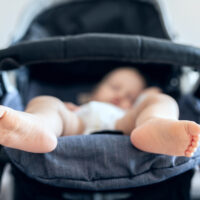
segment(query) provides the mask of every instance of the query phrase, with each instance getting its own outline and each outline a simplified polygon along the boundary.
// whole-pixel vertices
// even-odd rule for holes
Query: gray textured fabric
[[[34,154],[8,148],[5,148],[5,150],[12,161],[19,169],[29,176],[41,182],[52,185],[69,188],[91,190],[104,190],[128,188],[136,187],[160,182],[169,178],[175,176],[195,167],[196,165],[200,163],[200,148],[192,158],[181,157],[177,157],[162,155],[146,153],[136,149],[131,144],[128,136],[118,135],[90,135],[88,136],[74,136],[62,137],[58,139],[58,146],[53,152],[44,154]],[[187,97],[180,100],[181,112],[181,119],[192,119],[198,121],[200,110],[199,101],[192,97]]]
[[[5,106],[12,108],[16,110],[22,111],[24,108],[24,106],[23,106],[21,98],[17,90],[13,90],[12,92],[8,93],[2,98],[1,103]]]
[[[175,157],[160,155],[145,153],[134,148],[130,143],[128,136],[104,135],[91,135],[89,136],[74,136],[59,138],[59,143],[57,149],[51,153],[43,154],[34,154],[6,148],[7,153],[17,167],[31,177],[44,183],[69,188],[92,190],[103,190],[128,188],[146,185],[159,182],[182,173],[194,167],[198,163],[200,163],[200,151],[197,152],[193,158]]]

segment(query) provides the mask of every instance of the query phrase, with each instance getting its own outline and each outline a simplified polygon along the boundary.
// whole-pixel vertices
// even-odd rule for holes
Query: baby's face
[[[99,86],[93,94],[91,100],[100,101],[110,103],[115,105],[125,110],[131,108],[134,102],[140,93],[141,93],[145,86],[145,84],[144,80],[141,75],[136,72],[132,70],[124,69],[120,69],[111,73]]]

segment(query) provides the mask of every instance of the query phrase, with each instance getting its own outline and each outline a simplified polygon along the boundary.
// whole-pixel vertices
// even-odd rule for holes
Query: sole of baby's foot
[[[200,126],[196,123],[191,121],[179,120],[175,120],[159,118],[154,118],[147,121],[132,131],[131,136],[131,141],[134,146],[141,150],[152,153],[163,154],[174,156],[182,156],[191,157],[194,153],[198,147],[199,138],[200,134]]]
[[[0,144],[4,146],[21,150],[36,153],[44,153],[52,151],[55,148],[57,144],[57,140],[50,131],[52,131],[46,126],[45,125],[44,120],[40,117],[27,113],[14,110],[10,108],[4,106],[0,106]]]

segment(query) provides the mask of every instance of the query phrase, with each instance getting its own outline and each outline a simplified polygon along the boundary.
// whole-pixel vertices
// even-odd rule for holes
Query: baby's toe
[[[198,134],[199,135],[194,135],[193,138],[193,140],[200,140],[200,135]]]
[[[194,152],[196,147],[190,146],[187,150],[190,152]]]
[[[192,140],[191,146],[193,147],[197,147],[199,142],[197,141]]]
[[[199,137],[200,131],[200,125],[193,121],[187,121],[185,124],[186,131],[192,136],[195,137]]]
[[[192,157],[193,156],[193,152],[191,152],[187,150],[185,152],[185,156],[188,157]]]

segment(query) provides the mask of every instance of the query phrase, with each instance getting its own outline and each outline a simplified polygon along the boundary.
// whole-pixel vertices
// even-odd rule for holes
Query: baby
[[[55,149],[57,144],[57,137],[84,134],[90,129],[97,131],[103,129],[114,129],[122,131],[125,135],[130,135],[130,139],[133,145],[139,149],[148,152],[178,156],[184,156],[191,157],[197,148],[199,139],[200,130],[200,126],[193,121],[178,120],[179,112],[177,103],[173,98],[163,93],[157,88],[151,88],[145,89],[146,85],[145,81],[138,71],[132,68],[123,67],[110,72],[98,85],[92,93],[90,97],[90,102],[84,105],[79,107],[71,103],[65,103],[54,97],[48,96],[43,96],[37,97],[30,101],[24,112],[16,111],[10,108],[4,106],[0,106],[0,144],[9,147],[36,153],[42,153],[49,152]],[[93,116],[99,116],[99,110],[106,120],[101,120],[96,124],[96,118],[92,121],[89,113],[93,111]],[[107,115],[111,117],[106,118]]]

